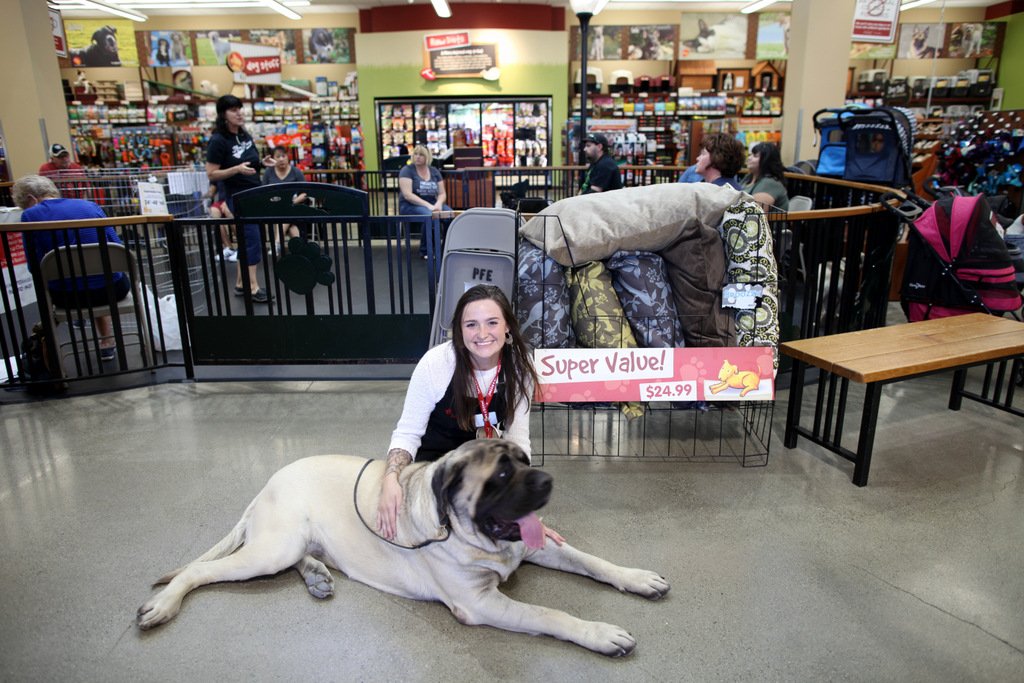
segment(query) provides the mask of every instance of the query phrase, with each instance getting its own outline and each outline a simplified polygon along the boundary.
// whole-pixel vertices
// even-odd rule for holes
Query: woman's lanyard
[[[484,396],[474,373],[472,375],[477,394],[483,424],[484,434],[484,438],[495,438],[494,427],[490,421],[489,407],[492,401],[501,370],[501,363],[499,359],[496,369],[495,375],[490,384],[486,397]]]

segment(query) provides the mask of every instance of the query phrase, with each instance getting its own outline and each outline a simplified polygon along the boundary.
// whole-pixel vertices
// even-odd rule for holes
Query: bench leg
[[[787,416],[784,440],[785,447],[791,449],[797,446],[797,429],[801,413],[804,378],[806,368],[805,364],[799,361],[794,361],[791,370],[791,378]]]
[[[960,410],[962,403],[962,396],[966,381],[967,369],[962,368],[955,371],[948,405],[949,409],[955,411]]]
[[[882,382],[874,382],[867,384],[866,388],[859,440],[857,449],[853,479],[853,483],[857,486],[862,487],[867,485],[880,401]]]

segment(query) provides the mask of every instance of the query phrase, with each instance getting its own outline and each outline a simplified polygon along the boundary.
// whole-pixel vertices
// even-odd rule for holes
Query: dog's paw
[[[289,253],[281,257],[275,270],[276,275],[290,290],[299,294],[307,294],[313,291],[317,284],[328,285],[334,283],[335,277],[331,270],[332,262],[330,258],[322,254],[320,246],[314,242],[306,242],[297,236],[288,241],[288,249]]]
[[[136,623],[141,630],[148,630],[163,624],[172,619],[178,613],[180,604],[162,598],[163,591],[138,609],[136,619]]]
[[[296,566],[304,581],[310,594],[319,599],[325,599],[334,595],[334,582],[333,577],[324,563],[310,556],[305,556]]]
[[[654,600],[661,599],[670,589],[670,584],[662,577],[654,572],[638,569],[630,569],[623,585],[623,590]]]
[[[591,650],[610,657],[621,657],[629,654],[636,648],[636,641],[628,632],[616,625],[599,622],[588,622],[586,638],[580,644]]]

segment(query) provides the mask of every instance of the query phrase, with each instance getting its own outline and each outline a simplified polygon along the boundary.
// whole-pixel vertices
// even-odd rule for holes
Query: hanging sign
[[[856,0],[852,32],[852,41],[859,42],[894,43],[899,13],[900,0]]]
[[[773,353],[771,347],[700,347],[693,348],[538,349],[534,351],[534,363],[540,382],[537,388],[537,400],[542,402],[723,401],[770,400],[774,398]]]
[[[482,78],[486,80],[497,80],[500,74],[498,67],[497,48],[496,44],[473,44],[467,31],[450,33],[426,35],[424,39],[425,61],[421,76],[429,81],[438,78]]]
[[[51,31],[57,56],[66,58],[68,54],[66,37],[64,31],[63,21],[59,10],[49,9],[49,14],[51,25]]]
[[[259,84],[279,84],[281,80],[281,68],[282,60],[280,48],[271,46],[230,42],[230,51],[226,58],[225,63],[234,75],[234,82],[238,83]]]

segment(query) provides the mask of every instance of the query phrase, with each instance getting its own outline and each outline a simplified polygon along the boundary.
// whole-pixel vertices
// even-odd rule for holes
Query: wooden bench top
[[[965,366],[1024,354],[1024,323],[981,313],[965,315],[897,325],[834,335],[786,342],[780,345],[781,351],[797,360],[860,383],[868,383],[903,378],[923,373]]]

